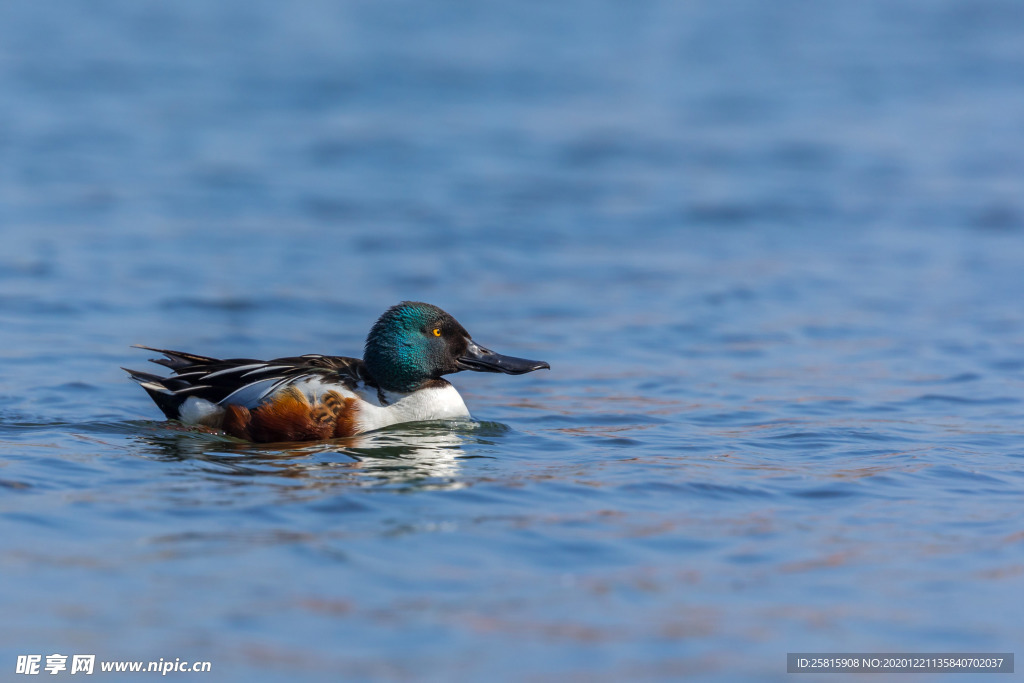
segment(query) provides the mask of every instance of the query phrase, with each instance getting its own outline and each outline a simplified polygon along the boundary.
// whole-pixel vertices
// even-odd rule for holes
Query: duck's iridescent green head
[[[543,368],[550,368],[548,363],[504,356],[492,352],[476,344],[465,329],[449,314],[437,307],[427,303],[406,301],[388,309],[374,324],[367,338],[364,351],[364,361],[369,372],[382,389],[398,392],[411,392],[444,375],[466,370],[520,374]]]

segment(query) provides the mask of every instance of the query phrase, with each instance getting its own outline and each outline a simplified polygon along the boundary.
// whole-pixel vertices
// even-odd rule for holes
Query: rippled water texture
[[[1024,156],[1024,5],[1007,1],[418,3],[408,2],[109,2],[6,3],[0,9],[0,671],[13,672],[17,654],[92,653],[102,660],[211,660],[216,680],[490,680],[785,679],[786,651],[1014,651],[1024,639],[1020,607],[1024,576]],[[306,353],[358,354],[371,322],[400,299],[429,300],[454,314],[481,343],[505,353],[550,361],[553,370],[517,377],[465,373],[454,378],[478,421],[404,426],[345,442],[257,447],[169,425],[118,366],[145,367],[141,343],[223,356],[268,357]]]

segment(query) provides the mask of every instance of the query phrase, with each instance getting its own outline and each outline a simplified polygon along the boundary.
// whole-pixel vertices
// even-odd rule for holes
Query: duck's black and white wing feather
[[[317,380],[354,389],[361,384],[375,386],[361,359],[313,354],[262,361],[253,359],[219,359],[182,352],[142,346],[137,347],[163,354],[163,358],[149,359],[155,363],[171,369],[173,373],[166,377],[124,368],[149,394],[168,418],[177,419],[182,404],[192,396],[222,405],[234,404],[252,408],[285,387],[307,380]]]

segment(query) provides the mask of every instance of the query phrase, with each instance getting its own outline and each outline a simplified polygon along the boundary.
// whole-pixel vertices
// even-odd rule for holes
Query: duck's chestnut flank
[[[307,396],[293,387],[288,387],[269,401],[251,410],[241,405],[227,405],[221,429],[230,435],[242,439],[259,442],[286,442],[320,440],[356,435],[357,398],[344,398],[336,391],[327,392],[321,399],[321,403],[311,403]]]
[[[470,417],[459,392],[441,376],[466,370],[520,374],[551,367],[545,362],[500,355],[476,343],[462,325],[439,307],[420,302],[403,302],[387,310],[374,324],[366,340],[363,359],[313,354],[265,361],[241,358],[224,360],[182,352],[142,347],[164,355],[152,361],[173,370],[168,377],[126,369],[169,419],[218,428],[237,438],[261,442],[320,440],[354,435],[402,422]]]

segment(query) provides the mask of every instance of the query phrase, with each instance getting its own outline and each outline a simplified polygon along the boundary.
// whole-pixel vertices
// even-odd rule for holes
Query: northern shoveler
[[[466,370],[522,374],[549,367],[549,363],[500,355],[475,343],[463,326],[441,308],[420,302],[403,302],[387,310],[373,326],[366,340],[363,359],[313,354],[264,361],[249,359],[217,359],[188,353],[138,346],[165,355],[152,361],[174,371],[166,377],[124,368],[148,393],[168,418],[222,430],[232,436],[256,442],[307,441],[349,436],[403,422],[470,417],[467,407],[456,389],[441,376]]]

